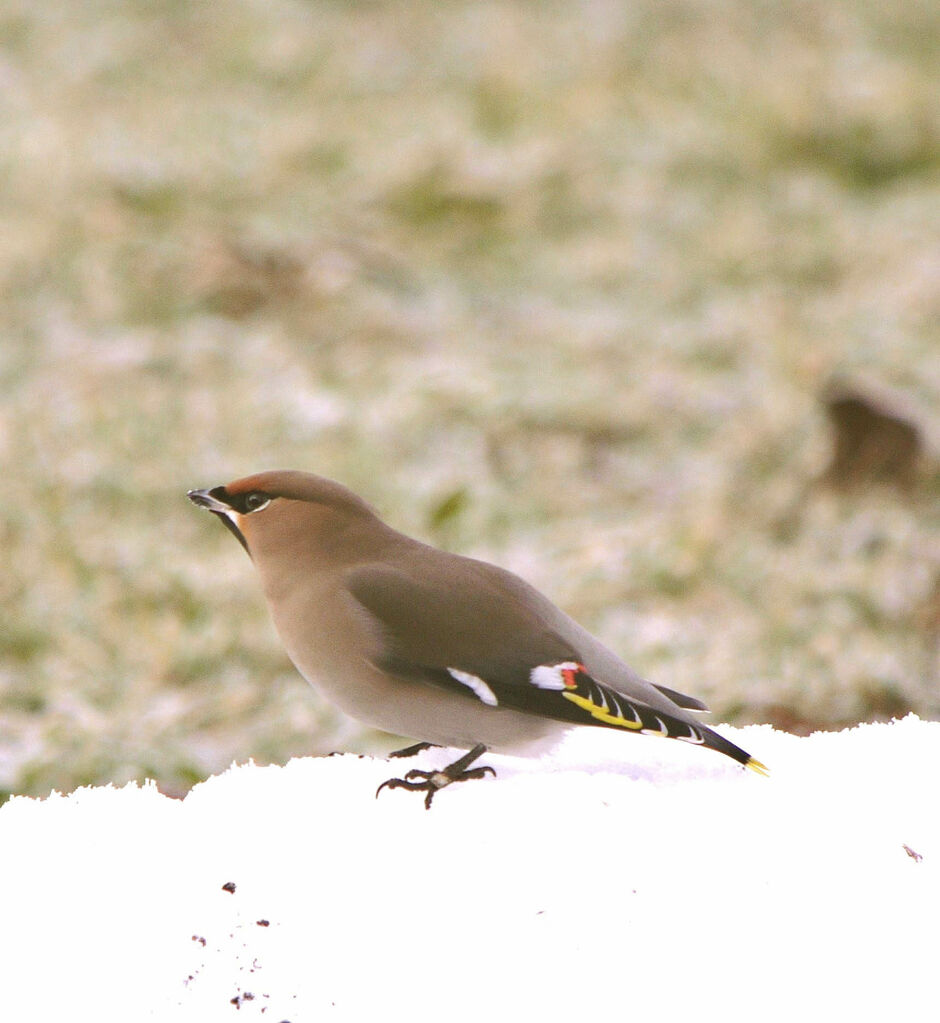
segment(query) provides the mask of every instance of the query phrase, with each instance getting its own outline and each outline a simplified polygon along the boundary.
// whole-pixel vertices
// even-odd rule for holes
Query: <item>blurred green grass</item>
[[[26,793],[152,776],[173,793],[236,759],[276,760],[342,746],[388,748],[322,706],[291,669],[268,623],[250,564],[228,535],[186,503],[184,490],[270,467],[299,467],[343,479],[404,530],[519,571],[592,628],[649,677],[707,699],[719,720],[769,720],[801,730],[940,707],[940,489],[930,472],[913,495],[882,486],[838,494],[819,485],[830,443],[818,396],[835,374],[903,393],[935,456],[940,427],[937,230],[936,10],[929,4],[696,2],[205,4],[11,1],[0,10],[0,526],[6,565],[0,580],[0,790]]]

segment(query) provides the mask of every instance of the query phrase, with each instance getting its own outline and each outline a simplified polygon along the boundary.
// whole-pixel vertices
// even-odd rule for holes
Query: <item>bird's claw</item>
[[[488,765],[467,770],[467,764],[476,758],[468,755],[440,770],[429,770],[413,769],[407,772],[403,778],[391,778],[382,783],[376,790],[376,799],[383,789],[404,788],[411,791],[421,791],[426,793],[425,808],[430,809],[434,795],[441,789],[452,783],[481,778],[489,774],[495,777],[496,771]]]

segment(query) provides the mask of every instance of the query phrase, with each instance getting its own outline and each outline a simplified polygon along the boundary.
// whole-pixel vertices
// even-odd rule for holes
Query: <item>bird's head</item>
[[[342,485],[326,478],[294,470],[279,470],[259,473],[208,489],[189,490],[187,496],[195,504],[215,514],[233,534],[253,559],[265,551],[301,556],[307,546],[323,542],[327,533],[341,534],[345,525],[365,518],[374,519],[374,512],[366,502]]]

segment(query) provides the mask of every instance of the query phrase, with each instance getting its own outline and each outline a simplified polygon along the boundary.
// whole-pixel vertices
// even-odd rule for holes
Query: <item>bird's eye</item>
[[[250,492],[244,499],[244,506],[247,513],[255,512],[263,508],[270,503],[271,498],[268,494],[261,492]]]

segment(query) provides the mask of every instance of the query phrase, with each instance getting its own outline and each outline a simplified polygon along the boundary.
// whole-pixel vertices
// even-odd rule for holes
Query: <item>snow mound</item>
[[[537,762],[487,755],[499,775],[442,790],[428,813],[420,795],[394,789],[373,797],[380,782],[413,766],[442,766],[454,752],[433,750],[410,762],[346,756],[291,761],[286,767],[239,766],[196,787],[183,802],[165,798],[154,786],[86,789],[40,801],[16,797],[0,810],[0,1019],[55,1020],[79,1015],[99,1021],[352,1020],[624,1018],[643,1011],[658,1020],[742,1016],[769,1021],[832,1014],[920,1018],[935,1001],[936,923],[940,906],[939,724],[910,718],[801,739],[763,726],[721,730],[772,769],[766,779],[702,749],[592,730],[575,731],[556,754]]]

